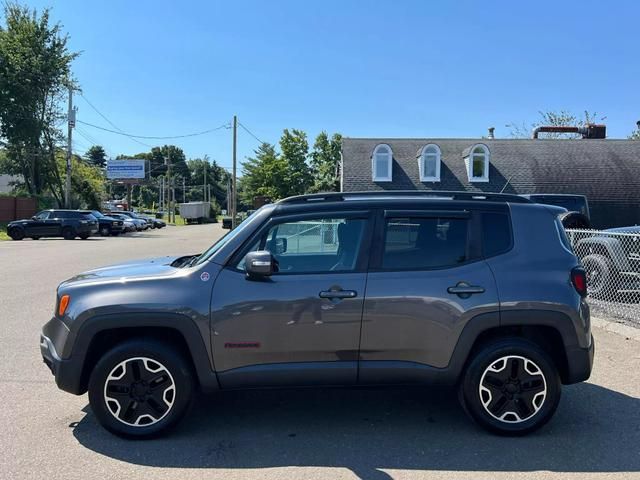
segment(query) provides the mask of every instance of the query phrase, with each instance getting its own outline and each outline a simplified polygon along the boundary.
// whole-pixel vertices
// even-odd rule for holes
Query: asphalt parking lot
[[[445,478],[640,478],[640,341],[597,328],[595,369],[589,382],[565,388],[559,410],[549,425],[524,439],[491,436],[472,424],[460,409],[452,391],[427,389],[297,390],[230,392],[198,399],[191,413],[169,437],[143,442],[126,441],[110,435],[100,427],[88,407],[86,395],[78,397],[59,391],[40,357],[37,335],[53,311],[55,288],[60,281],[89,268],[140,257],[199,252],[224,233],[218,225],[172,227],[123,237],[68,241],[60,239],[0,243],[0,297],[2,307],[0,337],[0,479],[52,479],[223,478],[227,479],[342,478],[382,479]]]

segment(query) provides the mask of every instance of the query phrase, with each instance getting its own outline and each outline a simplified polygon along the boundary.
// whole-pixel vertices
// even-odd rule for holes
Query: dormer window
[[[489,182],[489,175],[490,153],[488,147],[482,144],[478,144],[473,146],[468,152],[464,159],[467,170],[469,182]]]
[[[388,182],[392,181],[392,167],[393,157],[391,148],[385,144],[379,144],[374,150],[372,156],[372,177],[374,182]]]
[[[440,174],[441,152],[437,144],[429,144],[424,146],[418,158],[419,165],[420,181],[425,182],[440,182]]]

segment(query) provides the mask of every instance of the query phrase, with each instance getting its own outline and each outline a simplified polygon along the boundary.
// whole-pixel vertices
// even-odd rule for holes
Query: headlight
[[[80,220],[79,223],[82,224],[86,224],[89,223],[85,220]]]

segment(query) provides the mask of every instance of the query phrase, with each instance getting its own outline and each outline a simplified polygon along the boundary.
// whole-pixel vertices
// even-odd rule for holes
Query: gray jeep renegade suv
[[[517,196],[492,194],[395,192],[322,194],[293,197],[262,207],[201,255],[144,260],[91,270],[63,282],[58,288],[55,316],[44,326],[40,342],[42,355],[61,389],[78,395],[88,391],[92,411],[107,430],[128,437],[152,437],[176,423],[186,411],[194,392],[256,387],[313,386],[352,386],[397,384],[458,386],[462,407],[480,425],[494,432],[515,435],[534,431],[550,419],[560,400],[561,385],[585,381],[590,375],[594,352],[586,294],[586,276],[568,242],[555,211]]]

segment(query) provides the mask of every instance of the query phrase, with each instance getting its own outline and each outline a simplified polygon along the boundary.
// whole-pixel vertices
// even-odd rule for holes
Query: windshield
[[[91,213],[94,217],[99,218],[103,218],[106,216],[101,213],[101,212],[94,210],[95,211],[91,211]]]
[[[259,209],[251,214],[234,229],[221,238],[215,243],[207,250],[199,256],[193,265],[198,265],[206,261],[221,248],[234,238],[241,232],[245,229],[250,222],[257,214],[262,209]]]

